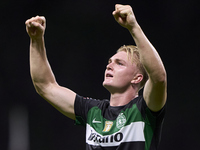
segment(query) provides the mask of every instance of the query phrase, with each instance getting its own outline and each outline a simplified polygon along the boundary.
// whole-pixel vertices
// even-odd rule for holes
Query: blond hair
[[[117,53],[123,51],[127,53],[127,56],[130,61],[131,59],[131,63],[135,63],[140,72],[143,76],[143,78],[139,85],[139,89],[141,89],[145,84],[148,79],[148,75],[143,65],[140,60],[140,54],[137,47],[133,45],[123,45],[125,46],[121,46],[117,51]]]

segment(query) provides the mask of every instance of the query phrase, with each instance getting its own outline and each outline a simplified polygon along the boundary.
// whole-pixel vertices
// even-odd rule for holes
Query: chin
[[[111,83],[109,83],[105,81],[104,81],[102,85],[105,87],[107,87],[111,86]]]
[[[105,89],[107,89],[110,93],[112,88],[113,90],[113,86],[111,84],[104,82],[102,83],[104,84],[102,84]]]
[[[105,87],[109,87],[109,84],[104,81],[104,82],[102,83],[103,87],[107,88]]]
[[[105,81],[101,84],[105,87],[106,87],[107,83],[106,85]]]

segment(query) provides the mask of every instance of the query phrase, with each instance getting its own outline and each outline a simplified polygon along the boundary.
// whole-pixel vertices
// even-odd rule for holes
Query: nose
[[[113,64],[111,63],[109,63],[106,67],[107,70],[113,70]]]

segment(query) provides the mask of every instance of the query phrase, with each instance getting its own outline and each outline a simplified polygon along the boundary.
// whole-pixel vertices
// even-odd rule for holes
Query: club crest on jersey
[[[120,116],[117,117],[117,120],[116,125],[118,129],[120,129],[124,126],[126,122],[126,118],[124,114],[122,113],[118,115]]]
[[[105,126],[103,130],[103,132],[109,132],[113,125],[113,122],[111,121],[105,121]]]

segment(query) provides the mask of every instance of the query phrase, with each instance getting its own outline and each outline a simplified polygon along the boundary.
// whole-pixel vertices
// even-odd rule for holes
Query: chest
[[[135,106],[132,107],[127,109],[123,109],[117,112],[116,112],[112,110],[106,110],[102,111],[102,110],[96,107],[95,107],[91,110],[88,113],[86,131],[86,139],[87,143],[89,143],[93,145],[104,145],[102,146],[116,145],[120,144],[121,142],[136,141],[144,141],[144,137],[143,133],[144,127],[144,122],[141,114],[135,104]]]

